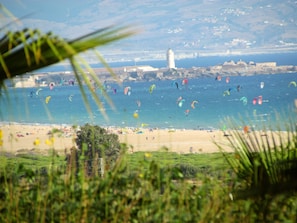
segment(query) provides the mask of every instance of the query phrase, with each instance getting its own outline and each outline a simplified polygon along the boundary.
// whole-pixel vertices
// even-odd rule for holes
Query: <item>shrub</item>
[[[90,176],[90,175],[94,175],[99,173],[103,174],[104,170],[110,169],[117,159],[121,150],[121,145],[116,134],[108,133],[107,130],[96,125],[94,126],[87,124],[83,126],[77,132],[77,137],[76,139],[77,149],[72,148],[71,154],[67,158],[67,163],[69,167],[77,173],[81,167],[85,168],[86,174]]]

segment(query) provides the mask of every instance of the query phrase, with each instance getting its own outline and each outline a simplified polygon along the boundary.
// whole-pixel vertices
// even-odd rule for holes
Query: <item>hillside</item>
[[[184,52],[188,51],[193,52],[193,55],[204,53],[221,52],[226,53],[239,52],[260,51],[289,50],[296,49],[297,43],[297,20],[296,15],[297,7],[297,3],[292,0],[285,1],[251,0],[236,1],[212,0],[196,1],[198,0],[182,1],[175,1],[167,0],[156,3],[153,1],[140,1],[133,0],[128,3],[116,1],[102,1],[89,11],[99,11],[100,16],[103,20],[101,22],[107,24],[114,21],[120,21],[135,24],[141,28],[141,32],[136,36],[127,40],[117,43],[118,49],[108,53],[110,54],[114,53],[119,54],[123,51],[128,51],[133,54],[140,56],[169,48],[173,48],[175,52]]]
[[[126,25],[138,31],[136,35],[100,48],[101,53],[109,61],[135,60],[164,59],[164,53],[168,48],[172,48],[177,58],[218,55],[268,53],[297,51],[297,2],[293,0],[280,1],[276,0],[191,0],[164,0],[160,1],[146,0],[141,1],[135,0],[124,1],[112,0],[89,0],[85,1],[73,0],[70,5],[68,1],[59,1],[55,0],[40,2],[32,0],[27,0],[22,4],[17,0],[3,0],[2,4],[8,7],[15,16],[22,18],[19,25],[12,21],[9,28],[25,28],[29,27],[41,29],[44,33],[51,31],[68,39],[74,39],[97,29],[111,25]],[[87,61],[97,61],[94,55],[87,55]]]

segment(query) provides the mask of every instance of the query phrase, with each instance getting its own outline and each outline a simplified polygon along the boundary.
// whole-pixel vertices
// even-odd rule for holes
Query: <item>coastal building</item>
[[[34,77],[30,75],[31,76],[28,76],[24,75],[23,77],[19,77],[14,79],[16,89],[17,88],[23,88],[30,87],[34,87],[36,86],[36,82]]]
[[[169,48],[167,51],[167,66],[169,69],[173,69],[177,68],[175,66],[175,61],[174,54],[173,50]]]
[[[158,68],[155,68],[151,66],[145,65],[141,66],[128,66],[124,67],[124,72],[133,72],[140,71],[145,72],[158,71]]]
[[[276,67],[277,66],[276,62],[264,62],[260,63],[256,63],[256,67]]]

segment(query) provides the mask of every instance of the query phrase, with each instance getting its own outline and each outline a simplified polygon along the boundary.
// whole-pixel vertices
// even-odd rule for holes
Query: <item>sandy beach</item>
[[[128,132],[128,133],[119,135],[120,141],[130,146],[130,151],[168,151],[180,153],[210,153],[219,152],[219,150],[213,141],[227,144],[228,142],[222,131],[216,130],[212,131],[204,130],[187,130],[177,129],[173,130],[167,129],[155,129],[153,130],[147,129],[141,131],[141,133],[133,132]]]
[[[74,139],[75,135],[74,130],[70,126],[52,125],[37,125],[18,124],[14,123],[12,124],[0,124],[0,129],[2,132],[2,146],[0,146],[2,152],[7,152],[16,154],[19,153],[34,152],[44,154],[48,154],[51,149],[55,149],[60,153],[64,153],[75,145]],[[55,132],[53,136],[49,133],[53,131],[54,128],[60,131],[56,133]]]
[[[167,129],[141,129],[137,131],[133,129],[127,128],[123,129],[107,127],[107,131],[118,134],[120,142],[128,144],[129,152],[146,151],[161,151],[159,150],[181,153],[211,153],[219,151],[214,141],[227,144],[227,138],[224,136],[222,131],[191,130]],[[70,127],[72,126],[60,125],[26,125],[14,123],[12,124],[0,124],[0,129],[2,132],[2,146],[0,146],[2,151],[14,153],[20,153],[34,151],[39,152],[46,155],[50,149],[55,149],[57,152],[62,153],[69,152],[70,148],[75,147],[75,130]],[[54,130],[58,130],[53,136],[49,133]]]
[[[171,129],[154,129],[144,128],[140,129],[128,128],[121,128],[109,127],[106,128],[108,132],[118,134],[120,142],[127,144],[130,153],[140,151],[146,152],[159,151],[168,151],[182,154],[189,153],[209,153],[220,152],[214,142],[224,146],[225,151],[233,152],[229,145],[228,138],[222,131],[216,130],[193,130]],[[33,152],[47,155],[52,148],[60,154],[64,154],[69,152],[71,148],[76,147],[75,139],[76,133],[72,127],[67,125],[44,125],[34,124],[30,125],[13,123],[14,124],[0,124],[0,151],[15,154]],[[267,136],[272,140],[271,133],[256,132],[261,137],[265,137]],[[279,132],[273,132],[275,141],[279,141]],[[282,138],[285,139],[287,135],[284,131]],[[267,142],[265,138],[264,143]],[[49,133],[54,132],[54,134]]]

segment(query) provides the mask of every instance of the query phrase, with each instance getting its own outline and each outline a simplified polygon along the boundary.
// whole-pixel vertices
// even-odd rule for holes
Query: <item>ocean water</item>
[[[101,126],[136,127],[145,126],[149,128],[207,129],[221,129],[228,125],[226,118],[230,117],[240,123],[243,122],[257,128],[270,125],[274,126],[288,121],[289,117],[296,117],[296,112],[293,101],[297,98],[297,88],[289,83],[293,81],[297,82],[297,74],[291,73],[287,74],[244,76],[230,77],[228,84],[224,76],[221,81],[207,77],[189,79],[187,84],[182,85],[182,79],[174,80],[179,84],[178,89],[174,82],[169,80],[150,82],[125,83],[121,86],[114,83],[107,83],[107,93],[116,107],[115,111],[111,108],[99,89],[95,91],[102,100],[109,119],[105,119],[93,100],[91,94],[87,91],[87,97],[91,104],[92,110],[91,114],[87,112],[78,86],[58,86],[51,89],[46,87],[39,91],[35,88],[17,89],[8,89],[8,94],[2,94],[0,101],[0,121],[5,122],[34,123],[45,124],[59,124],[82,125],[87,123],[96,124]],[[124,94],[124,89],[127,85],[131,89],[129,94]],[[47,96],[51,96],[49,102],[45,103]],[[149,92],[150,87],[155,84],[153,91]],[[190,106],[196,100],[195,107]]]

